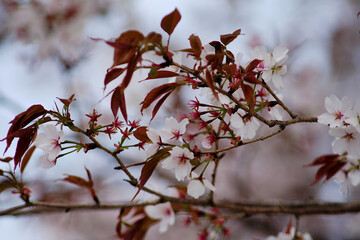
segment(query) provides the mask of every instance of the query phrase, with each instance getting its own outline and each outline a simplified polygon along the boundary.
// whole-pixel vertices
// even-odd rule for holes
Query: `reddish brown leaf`
[[[260,62],[262,62],[262,60],[256,59],[255,59],[251,61],[245,69],[245,73],[248,73],[252,71],[257,67]]]
[[[217,98],[215,99],[219,99],[218,94],[215,89],[215,85],[214,80],[212,76],[210,71],[207,68],[206,73],[206,79],[208,87],[210,88],[213,93],[213,95]]]
[[[67,99],[57,98],[67,107],[69,107],[72,102],[76,100],[75,97],[74,99],[75,94],[73,94]]]
[[[5,158],[0,158],[1,163],[2,162],[6,162],[7,163],[11,161],[12,160],[14,159],[11,157],[7,157]]]
[[[157,44],[161,43],[162,37],[161,35],[155,32],[150,32],[146,37],[144,40],[144,42],[148,43]]]
[[[140,141],[143,142],[151,142],[151,141],[148,137],[146,133],[147,131],[147,127],[145,126],[144,126],[137,128],[133,133],[134,137]]]
[[[198,58],[200,57],[202,50],[202,45],[201,41],[199,37],[193,34],[189,37],[189,39],[191,48],[192,48],[194,56]]]
[[[157,99],[162,95],[168,92],[173,90],[181,84],[178,83],[167,83],[153,89],[149,92],[145,98],[141,103],[142,107],[141,108],[141,112],[143,112],[143,110],[147,108]]]
[[[250,111],[250,114],[252,114],[254,113],[255,103],[254,92],[252,87],[246,84],[241,84],[242,89],[246,100]]]
[[[12,188],[16,186],[17,185],[13,182],[7,179],[5,180],[0,182],[0,193],[10,188]]]
[[[164,102],[170,95],[173,91],[173,90],[167,93],[158,101],[154,107],[153,111],[152,112],[152,116],[151,121],[154,118],[160,108]]]
[[[142,240],[145,238],[146,234],[150,227],[158,221],[159,220],[154,220],[146,216],[145,217],[140,219],[134,223],[133,222],[132,226],[127,229],[127,231],[122,234],[122,239],[127,240]]]
[[[114,47],[115,48],[114,55],[114,62],[113,66],[121,65],[122,64],[127,63],[130,61],[137,51],[137,48],[140,41],[144,39],[144,36],[139,32],[134,30],[130,30],[128,31],[123,33],[115,40]]]
[[[178,10],[175,7],[175,10],[169,14],[164,17],[161,22],[161,28],[170,35],[171,35],[181,18],[181,16]]]
[[[43,107],[42,105],[33,105],[25,111],[17,115],[10,123],[12,123],[11,127],[10,127],[6,138],[5,138],[7,142],[7,146],[4,153],[7,151],[11,144],[15,136],[17,135],[14,133],[21,129],[40,116],[46,113],[46,111]]]
[[[303,166],[305,167],[309,167],[319,165],[327,164],[337,160],[339,160],[340,155],[336,154],[326,154],[328,155],[324,155],[317,158],[311,163],[306,165]]]
[[[127,123],[127,116],[126,105],[125,100],[124,91],[122,87],[117,87],[115,89],[111,99],[111,109],[113,113],[114,117],[116,117],[118,112],[119,107],[125,120]]]
[[[237,36],[239,36],[241,32],[241,29],[239,29],[235,31],[231,34],[225,34],[220,36],[220,38],[221,42],[225,45],[227,45],[237,38]]]
[[[23,156],[35,138],[36,134],[36,128],[32,126],[18,131],[19,140],[18,141],[14,158],[14,162],[15,164],[14,168],[16,169],[17,165],[20,164],[22,156]]]
[[[126,69],[124,68],[110,68],[112,69],[108,69],[107,73],[104,80],[104,85],[106,88],[106,85],[121,75]]]
[[[243,78],[244,81],[254,84],[261,84],[262,82],[256,78],[256,73],[254,72],[248,72],[250,73],[246,73]]]
[[[25,168],[27,165],[36,147],[34,146],[32,146],[32,148],[31,146],[25,154],[21,162],[20,170],[22,174],[23,173]]]
[[[88,188],[92,188],[92,182],[88,181],[87,181],[84,179],[80,177],[72,175],[69,175],[65,178],[61,180],[66,181],[76,185],[80,187]]]
[[[223,66],[223,70],[227,73],[231,75],[234,75],[237,69],[236,65],[234,64],[229,64],[231,65],[227,65]]]
[[[162,70],[158,70],[156,71],[150,71],[148,77],[144,80],[152,79],[163,78],[167,78],[179,76],[179,74],[175,72]]]
[[[159,162],[163,159],[167,157],[169,152],[172,148],[173,147],[167,147],[165,148],[160,150],[152,156],[151,156],[142,169],[141,174],[139,180],[138,190],[132,200],[133,201],[146,183],[151,176]]]
[[[328,180],[335,175],[338,171],[342,169],[342,167],[347,163],[344,161],[336,161],[335,164],[330,167],[327,172],[326,176],[326,180]]]
[[[138,54],[134,55],[133,55],[128,64],[126,74],[121,84],[121,87],[124,89],[128,86],[132,78],[133,74],[136,69],[136,65],[139,59],[140,59],[140,55],[136,55]]]

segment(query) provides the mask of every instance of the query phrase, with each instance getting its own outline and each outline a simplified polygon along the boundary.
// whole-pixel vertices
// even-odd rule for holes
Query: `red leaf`
[[[92,186],[92,183],[80,177],[72,175],[69,175],[65,178],[61,180],[66,181],[76,185],[80,187],[89,188],[93,187]]]
[[[72,102],[76,100],[77,99],[74,99],[75,94],[73,94],[67,99],[57,98],[67,107],[69,107]]]
[[[118,112],[119,107],[125,120],[127,123],[127,116],[126,105],[125,100],[124,91],[122,87],[117,87],[115,89],[111,99],[111,109],[113,113],[114,117],[116,117]]]
[[[231,75],[234,75],[237,69],[235,68],[237,68],[235,64],[229,64],[231,65],[227,65],[223,66],[223,70],[227,73]]]
[[[164,17],[161,22],[161,28],[170,35],[171,35],[181,18],[181,16],[178,10],[175,7],[175,10],[169,14]]]
[[[243,78],[244,81],[254,84],[261,84],[262,82],[256,78],[256,73],[254,72],[248,72],[250,73],[246,73]]]
[[[106,85],[121,75],[126,69],[124,68],[112,68],[107,70],[107,73],[105,77],[104,84],[106,88]]]
[[[36,147],[34,146],[32,146],[32,148],[31,146],[25,154],[21,162],[20,170],[22,174],[23,173],[25,168],[27,165]]]
[[[46,111],[43,107],[42,105],[33,105],[25,111],[17,115],[10,123],[12,123],[11,127],[10,127],[6,138],[7,142],[7,146],[4,152],[4,153],[7,151],[11,144],[16,134],[13,134],[24,127],[34,120],[38,117],[46,113]]]
[[[7,157],[5,158],[0,158],[1,163],[2,162],[6,162],[7,163],[11,161],[12,160],[14,159],[11,157]]]
[[[137,128],[133,133],[134,137],[140,141],[143,142],[151,142],[151,141],[148,137],[146,133],[147,131],[147,127],[145,126],[144,126]]]
[[[327,164],[337,160],[339,160],[340,155],[336,154],[326,154],[328,155],[324,155],[317,158],[311,163],[306,165],[304,165],[304,167],[308,167],[313,166]]]
[[[154,107],[153,111],[152,112],[152,116],[151,120],[153,119],[160,108],[166,99],[169,97],[173,90],[169,92],[162,97],[157,103]]]
[[[207,68],[206,73],[206,80],[209,87],[212,91],[214,96],[219,100],[218,94],[215,89],[214,80],[212,76],[210,71]]]
[[[145,98],[141,103],[142,107],[141,108],[141,112],[143,112],[143,110],[147,108],[157,99],[162,95],[168,92],[173,90],[181,84],[178,83],[169,83],[162,85],[153,89],[149,92]]]
[[[221,42],[225,45],[227,45],[237,38],[238,34],[239,36],[241,32],[241,29],[239,29],[235,31],[231,34],[225,34],[220,36],[220,38]]]
[[[141,174],[139,180],[138,190],[137,192],[131,201],[133,201],[151,176],[155,169],[158,163],[163,159],[167,157],[169,152],[172,148],[173,147],[167,147],[165,148],[160,150],[152,156],[150,158],[145,164],[143,168],[142,169]]]
[[[130,30],[121,34],[115,41],[114,48],[115,46],[114,57],[114,62],[113,66],[121,65],[122,64],[127,63],[130,61],[137,51],[137,48],[140,41],[144,39],[144,35],[139,32],[134,30]]]
[[[257,67],[260,62],[262,62],[262,60],[256,59],[255,59],[251,61],[245,69],[245,73],[248,73],[252,71]]]
[[[162,37],[163,36],[155,32],[150,32],[146,37],[144,40],[145,44],[146,43],[158,44],[161,43]]]
[[[17,145],[15,154],[14,159],[15,166],[14,167],[16,170],[17,165],[20,164],[22,156],[23,156],[33,141],[36,135],[36,128],[32,126],[18,131],[17,133],[19,134],[19,139]]]
[[[128,64],[126,74],[121,84],[121,88],[122,86],[124,90],[127,86],[128,86],[131,80],[133,74],[136,69],[136,65],[139,59],[140,59],[140,55],[134,55],[130,60]]]
[[[163,78],[167,78],[179,76],[179,74],[175,72],[162,70],[157,70],[159,71],[150,71],[148,77],[144,80],[152,79]]]
[[[250,86],[246,84],[242,84],[241,86],[246,100],[250,111],[250,114],[252,114],[254,113],[255,103],[255,99],[253,93],[253,88]]]
[[[201,54],[202,50],[202,45],[201,41],[199,37],[193,34],[189,37],[190,44],[193,51],[195,57],[199,58]]]

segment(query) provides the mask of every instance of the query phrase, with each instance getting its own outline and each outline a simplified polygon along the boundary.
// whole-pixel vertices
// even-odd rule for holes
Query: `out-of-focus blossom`
[[[349,126],[345,128],[338,128],[340,127],[332,128],[328,131],[330,135],[335,137],[335,139],[332,143],[333,152],[337,154],[342,154],[346,152],[352,157],[356,158],[360,158],[360,134],[356,127],[350,126]]]
[[[153,206],[149,205],[144,208],[145,212],[149,217],[153,219],[160,220],[160,224],[159,231],[162,233],[167,231],[168,227],[169,226],[174,225],[175,221],[175,215],[171,205],[170,202],[164,202],[166,203],[161,203]]]
[[[266,240],[292,240],[294,239],[294,235],[295,229],[293,228],[292,227],[289,233],[280,232],[277,236],[270,236],[265,239]],[[308,233],[302,233],[304,234],[297,233],[298,236],[301,237],[302,240],[312,240],[312,238],[310,234]]]
[[[199,180],[198,176],[199,175],[194,172],[191,173],[193,179],[188,183],[187,190],[187,194],[191,196],[196,199],[203,195],[205,192],[205,187],[206,187],[212,191],[214,191],[217,189],[205,178],[201,178],[203,179]]]
[[[57,131],[56,127],[53,125],[42,125],[41,128],[44,132],[38,134],[34,142],[35,146],[39,148],[45,152],[45,153],[40,159],[41,162],[44,167],[47,168],[54,166],[56,162],[56,160],[61,151],[61,143],[65,141],[65,137],[63,131]]]
[[[187,149],[188,148],[183,148],[176,146],[168,153],[170,153],[170,157],[166,158],[162,163],[162,167],[168,169],[175,169],[175,177],[176,177],[178,181],[182,181],[186,178],[185,177],[189,175],[192,167],[190,160],[194,158],[194,154]]]
[[[189,122],[190,121],[186,118],[185,118],[180,122],[177,121],[174,117],[170,117],[165,119],[165,123],[166,127],[163,132],[163,136],[167,138],[168,139],[170,139],[182,141],[182,137],[186,130],[186,127]]]
[[[326,97],[325,100],[325,107],[328,113],[324,113],[319,116],[318,117],[318,122],[322,124],[328,125],[332,128],[337,127],[344,127],[350,124],[354,125],[354,126],[358,125],[358,121],[356,117],[354,112],[352,110],[352,104],[349,98],[345,96],[346,97],[343,97],[341,101],[334,95],[329,96],[331,97]]]

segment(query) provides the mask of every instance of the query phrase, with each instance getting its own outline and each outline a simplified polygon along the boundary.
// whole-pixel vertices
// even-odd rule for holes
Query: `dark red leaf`
[[[193,34],[189,37],[190,44],[193,51],[194,56],[198,58],[200,57],[202,50],[202,45],[201,41],[199,37]]]
[[[36,128],[32,126],[18,131],[19,140],[18,141],[14,158],[15,168],[16,170],[17,165],[20,164],[22,156],[23,156],[35,138],[36,134]]]
[[[146,133],[147,131],[147,127],[145,126],[144,126],[137,128],[133,133],[134,137],[140,141],[143,142],[151,142],[151,141],[148,137]]]
[[[12,160],[14,159],[11,157],[7,157],[5,158],[0,158],[1,163],[2,162],[6,162],[7,163],[11,161]]]
[[[72,175],[69,175],[65,178],[61,180],[66,181],[76,185],[80,187],[89,188],[93,187],[92,186],[92,183],[80,177]]]
[[[164,17],[161,22],[161,28],[170,35],[171,35],[181,18],[181,16],[178,10],[175,7],[175,10],[169,14]]]
[[[111,109],[113,113],[114,117],[116,117],[118,112],[119,107],[125,120],[127,123],[127,116],[126,105],[125,100],[124,91],[122,87],[117,87],[115,89],[111,99]]]
[[[221,42],[225,45],[227,45],[237,38],[237,36],[239,36],[241,32],[241,29],[239,29],[235,31],[231,34],[225,34],[220,36],[220,38]]]
[[[5,180],[0,182],[0,193],[10,188],[14,188],[16,185],[17,184],[7,179]]]
[[[115,46],[114,44],[115,49],[114,54],[114,62],[113,66],[121,65],[122,64],[127,63],[130,61],[137,51],[138,43],[144,39],[144,35],[137,31],[133,30],[129,30],[129,31],[122,33],[115,41]]]
[[[217,98],[215,99],[219,99],[218,94],[215,89],[215,85],[214,80],[212,76],[210,71],[207,68],[206,73],[206,79],[208,87],[210,88],[213,93],[213,95]]]
[[[144,42],[148,43],[157,44],[161,43],[162,37],[161,35],[155,32],[150,32],[146,37],[144,40]]]
[[[36,147],[34,146],[32,146],[32,148],[31,146],[25,154],[21,162],[20,170],[22,174],[23,173],[25,168],[27,165]]]
[[[76,100],[77,99],[74,99],[75,94],[73,94],[67,99],[58,98],[66,107],[70,107],[69,106],[72,102]]]
[[[227,65],[223,66],[223,70],[227,73],[231,75],[234,75],[237,69],[236,65],[234,64],[229,64],[231,65]]]
[[[139,220],[132,224],[132,226],[127,229],[127,231],[122,234],[122,239],[127,240],[144,240],[147,232],[151,226],[157,222],[159,220],[154,220],[148,217],[146,217],[139,219]]]
[[[173,90],[167,93],[158,101],[154,107],[154,108],[152,112],[152,116],[151,120],[153,119],[162,105],[167,98],[169,97]]]
[[[254,72],[248,72],[250,73],[246,73],[243,78],[244,81],[254,84],[261,84],[262,82],[256,78],[256,73]]]
[[[334,161],[335,161],[339,160],[340,155],[336,154],[326,154],[328,155],[324,155],[317,158],[311,163],[303,166],[305,167],[309,167],[319,165],[328,164]]]
[[[246,100],[250,111],[250,114],[252,114],[254,113],[255,103],[254,92],[252,87],[246,84],[241,84],[242,89]]]
[[[140,55],[133,55],[128,64],[126,74],[121,84],[121,88],[122,86],[124,90],[127,86],[128,86],[130,82],[134,72],[136,69],[136,65],[139,59],[140,59]]]
[[[7,142],[7,146],[4,153],[7,151],[11,144],[16,134],[13,134],[24,127],[34,120],[38,117],[46,113],[46,111],[43,107],[42,105],[33,105],[25,111],[17,115],[10,123],[12,123],[11,127],[10,127],[6,138]]]
[[[106,88],[106,85],[121,75],[126,69],[124,68],[110,68],[112,69],[108,69],[107,73],[104,80],[104,85]]]
[[[167,78],[179,76],[179,74],[175,72],[163,70],[158,70],[156,71],[150,71],[148,77],[144,80],[152,79],[163,78]]]
[[[152,156],[149,159],[145,164],[142,169],[141,174],[139,180],[138,190],[132,200],[133,201],[146,183],[151,176],[159,162],[163,159],[167,157],[169,155],[169,151],[173,148],[171,147],[167,147],[165,148],[160,150]]]
[[[262,60],[256,59],[255,59],[251,61],[245,69],[245,73],[248,73],[252,71],[257,67],[260,62],[262,62]]]
[[[141,103],[142,107],[141,108],[141,112],[143,112],[143,110],[147,108],[157,99],[162,95],[168,92],[173,90],[181,84],[174,82],[176,83],[168,83],[155,88],[150,91],[145,98]]]

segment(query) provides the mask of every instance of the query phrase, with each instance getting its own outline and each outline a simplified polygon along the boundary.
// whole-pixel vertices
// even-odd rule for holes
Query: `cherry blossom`
[[[280,232],[277,236],[270,236],[265,239],[266,240],[292,240],[296,238],[294,238],[295,228],[292,227],[289,233]],[[299,239],[308,240],[312,240],[311,234],[307,233],[300,234],[298,232],[297,236],[302,237]],[[296,239],[298,239],[297,237]]]
[[[329,132],[330,135],[336,137],[334,141],[332,143],[333,152],[337,154],[342,154],[346,152],[350,155],[355,158],[360,158],[360,134],[356,127],[350,126],[349,126],[345,128],[338,128],[340,127],[330,129]]]
[[[172,139],[182,141],[182,137],[186,130],[186,127],[189,122],[190,121],[186,118],[185,118],[179,123],[174,117],[170,117],[165,119],[165,123],[166,127],[163,132],[163,136],[167,138],[168,139]]]
[[[167,139],[166,138],[163,131],[157,131],[156,129],[149,127],[148,127],[146,132],[148,137],[151,141],[152,142],[146,150],[146,156],[150,157],[151,156],[157,152],[162,145],[163,144],[163,140]]]
[[[352,110],[352,104],[349,98],[345,96],[346,97],[343,97],[341,101],[334,95],[329,96],[331,97],[326,97],[325,100],[325,107],[328,113],[324,113],[319,116],[318,117],[318,122],[322,124],[328,125],[332,128],[337,127],[342,127],[351,124],[355,126],[359,124],[354,112]]]
[[[205,192],[205,187],[209,188],[211,191],[215,191],[216,189],[206,178],[202,178],[200,181],[198,174],[197,174],[194,172],[191,173],[193,179],[188,183],[187,190],[187,194],[191,196],[196,199],[203,195]]]
[[[162,167],[168,169],[175,169],[175,176],[179,182],[184,180],[186,176],[188,176],[191,171],[192,166],[189,160],[194,158],[194,154],[187,149],[188,148],[183,148],[176,146],[170,152],[170,157],[165,159],[162,163]]]
[[[54,166],[56,162],[56,158],[57,158],[61,151],[61,143],[65,141],[65,137],[63,131],[57,131],[56,127],[53,125],[42,125],[41,128],[44,132],[41,133],[37,135],[37,137],[34,142],[35,146],[39,148],[45,152],[45,153],[41,158],[40,156],[40,160],[43,166],[47,168]]]
[[[230,117],[230,122],[232,127],[235,128],[235,131],[237,135],[241,136],[241,138],[246,139],[251,139],[255,137],[257,129],[260,127],[260,123],[256,118],[252,117],[248,118],[244,120],[242,117],[245,113],[241,108],[237,112]]]
[[[159,232],[163,233],[167,231],[168,227],[174,225],[175,221],[175,215],[171,205],[170,202],[164,202],[166,203],[162,203],[155,205],[149,205],[144,208],[145,212],[150,218],[160,220],[160,223]]]

